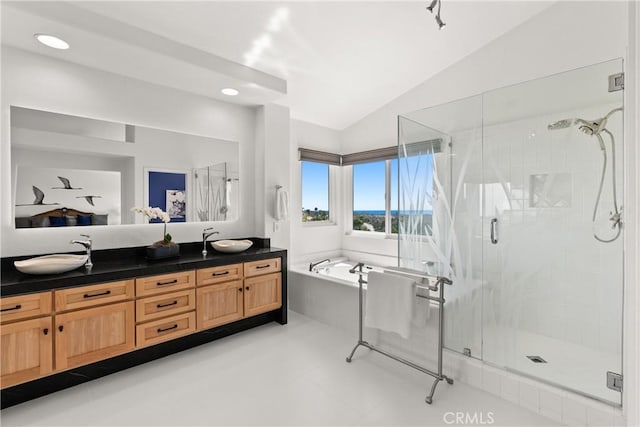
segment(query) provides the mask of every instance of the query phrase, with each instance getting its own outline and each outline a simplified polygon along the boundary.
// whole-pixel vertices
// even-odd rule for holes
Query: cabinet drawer
[[[90,307],[105,304],[129,300],[133,298],[133,279],[120,281],[60,290],[55,290],[55,308],[58,312]]]
[[[145,296],[187,289],[195,287],[195,270],[174,273],[145,277],[136,279],[136,297]]]
[[[195,332],[195,313],[194,311],[179,315],[138,325],[136,328],[136,346],[141,347],[150,345],[169,340]]]
[[[234,264],[232,265],[220,266],[197,270],[197,285],[202,286],[230,281],[240,279],[243,277],[243,264]]]
[[[7,322],[34,317],[46,315],[52,313],[52,292],[45,292],[33,294],[0,298],[0,320],[3,324]]]
[[[136,322],[142,322],[169,316],[177,314],[186,311],[195,310],[195,289],[187,290],[138,299],[136,302]]]
[[[281,270],[281,258],[273,258],[254,262],[244,263],[244,276],[248,277],[277,272]]]

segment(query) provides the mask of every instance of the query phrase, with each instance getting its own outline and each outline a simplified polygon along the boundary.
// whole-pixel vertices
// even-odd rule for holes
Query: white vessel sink
[[[58,254],[42,256],[20,261],[15,261],[14,265],[18,271],[27,274],[32,274],[36,275],[41,274],[57,274],[73,270],[85,264],[88,258],[88,255]]]
[[[241,252],[248,249],[252,246],[253,242],[249,240],[220,240],[211,242],[212,247],[217,251],[227,253],[234,253]]]

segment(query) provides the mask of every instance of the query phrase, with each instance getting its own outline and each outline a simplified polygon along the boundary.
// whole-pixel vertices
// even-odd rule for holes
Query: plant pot
[[[179,256],[179,245],[177,244],[166,246],[158,246],[156,247],[150,246],[146,248],[146,258],[150,260],[154,260],[170,258],[177,257]]]

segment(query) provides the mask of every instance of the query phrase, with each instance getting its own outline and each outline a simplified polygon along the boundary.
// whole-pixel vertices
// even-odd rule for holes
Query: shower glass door
[[[476,358],[482,357],[482,209],[482,97],[476,96],[399,116],[399,208],[400,212],[399,243],[399,266],[420,270],[432,275],[444,276],[453,280],[453,286],[445,286],[444,323],[444,343],[447,348]]]
[[[623,261],[623,236],[617,222],[622,206],[622,114],[617,109],[623,105],[623,91],[608,92],[608,77],[622,71],[622,60],[616,60],[489,92],[483,95],[483,180],[482,184],[483,298],[483,360],[602,400],[621,404],[621,393],[607,388],[607,371],[621,374]]]

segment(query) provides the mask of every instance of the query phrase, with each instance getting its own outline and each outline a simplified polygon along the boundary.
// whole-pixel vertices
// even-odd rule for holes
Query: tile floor
[[[430,426],[455,425],[456,412],[462,412],[467,424],[488,424],[508,426],[551,426],[557,423],[457,381],[452,387],[443,382],[438,385],[433,405],[424,404],[424,398],[430,377],[374,353],[359,349],[353,363],[347,365],[345,357],[354,345],[354,338],[331,327],[292,312],[288,326],[269,324],[88,383],[6,409],[0,413],[1,426],[33,425],[44,426],[116,426],[161,425],[184,426],[207,425],[417,425]]]

